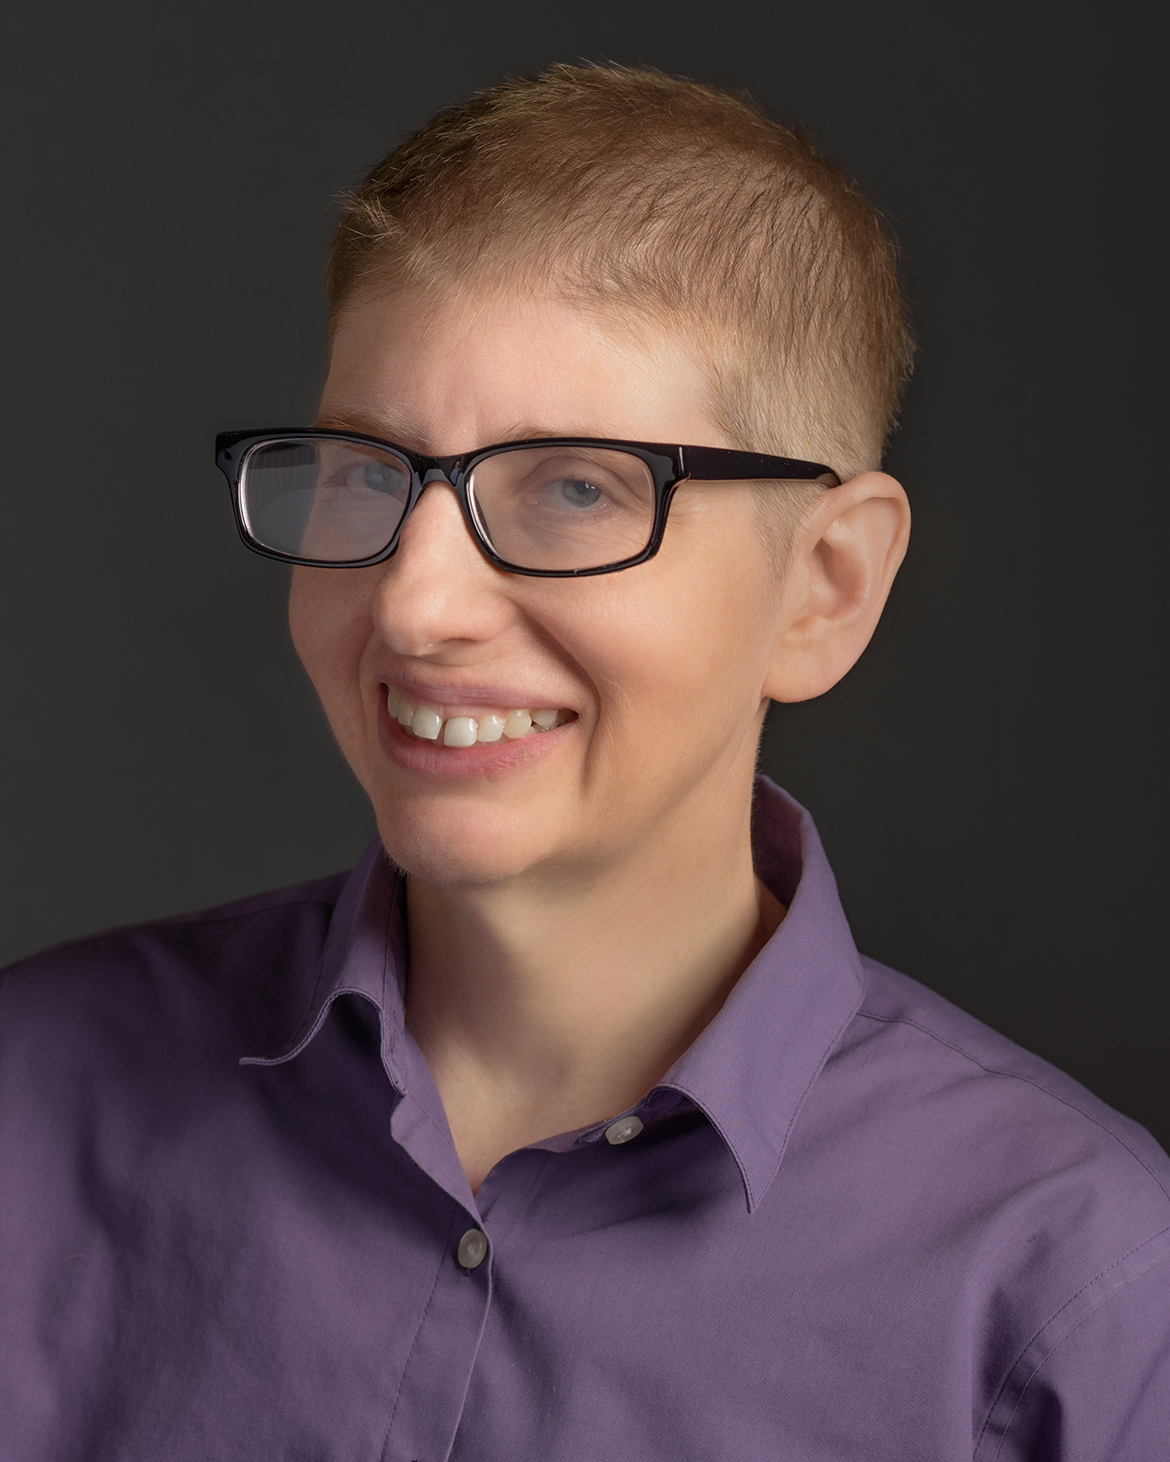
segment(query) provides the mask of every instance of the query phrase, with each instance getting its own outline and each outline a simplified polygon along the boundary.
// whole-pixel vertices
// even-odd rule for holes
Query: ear
[[[782,611],[773,655],[763,693],[774,701],[791,702],[817,697],[832,687],[854,664],[870,640],[907,547],[910,528],[910,506],[901,484],[882,472],[866,472],[827,492],[797,534],[784,582]]]

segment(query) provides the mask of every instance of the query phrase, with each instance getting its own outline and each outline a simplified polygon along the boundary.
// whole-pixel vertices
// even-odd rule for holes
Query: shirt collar
[[[702,1110],[732,1153],[742,1177],[749,1212],[757,1207],[776,1176],[790,1132],[811,1085],[861,1003],[864,981],[860,961],[839,900],[835,881],[811,817],[787,794],[762,775],[756,781],[752,823],[753,852],[758,876],[789,909],[780,927],[738,981],[719,1013],[654,1090],[678,1092]],[[406,950],[404,882],[375,838],[347,880],[330,923],[315,989],[304,1019],[279,1056],[246,1058],[247,1064],[274,1065],[297,1056],[323,1025],[333,1000],[346,993],[364,997],[380,1011],[383,1064],[392,1083],[405,1096],[414,1071],[416,1093],[430,1108],[438,1097],[418,1068],[419,1059],[403,1026]],[[438,1111],[431,1118],[446,1125]]]
[[[313,1039],[323,1025],[334,1001],[342,995],[360,995],[380,1012],[382,1060],[388,1075],[398,1091],[406,1091],[406,1063],[403,1050],[406,955],[405,880],[392,866],[378,837],[370,843],[343,886],[328,927],[315,986],[303,1018],[278,1055],[267,1057],[244,1057],[242,1065],[277,1065],[295,1058]]]
[[[734,987],[719,1013],[660,1083],[687,1095],[708,1117],[735,1158],[743,1180],[749,1211],[754,1211],[775,1178],[792,1128],[810,1087],[861,1004],[864,987],[863,969],[838,897],[835,880],[810,814],[768,779],[761,776],[756,781],[752,823],[753,852],[758,876],[789,909],[780,926]]]

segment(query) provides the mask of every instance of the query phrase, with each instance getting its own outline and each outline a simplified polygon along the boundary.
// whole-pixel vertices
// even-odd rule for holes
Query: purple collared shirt
[[[0,992],[0,1457],[5,1462],[801,1462],[1159,1461],[1170,1457],[1170,1162],[1148,1135],[1065,1077],[910,980],[857,954],[811,819],[762,779],[753,823],[758,873],[791,911],[708,1028],[638,1108],[509,1155],[471,1197],[429,1071],[403,1023],[404,889],[375,845],[352,874],[56,949],[12,968]]]

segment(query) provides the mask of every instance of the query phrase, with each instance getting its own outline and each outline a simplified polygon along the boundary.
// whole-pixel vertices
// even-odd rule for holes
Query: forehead
[[[496,442],[546,435],[578,435],[724,446],[725,441],[711,423],[709,374],[696,353],[677,334],[572,305],[552,294],[516,291],[466,292],[437,299],[411,292],[358,296],[338,319],[318,422],[369,431],[431,455],[455,454]]]

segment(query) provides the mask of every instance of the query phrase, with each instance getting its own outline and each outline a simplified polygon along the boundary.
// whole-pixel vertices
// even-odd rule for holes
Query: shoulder
[[[943,1335],[962,1320],[966,1345],[979,1353],[978,1457],[1030,1457],[1054,1407],[1072,1428],[1146,1426],[1139,1376],[1157,1374],[1166,1385],[1170,1348],[1170,1159],[1141,1126],[1116,1112],[1073,1079],[904,975],[865,958],[863,1001],[817,1082],[794,1138],[797,1153],[833,1191],[834,1207],[852,1213],[878,1275],[911,1262],[913,1274],[904,1297],[911,1321],[922,1305],[932,1316],[929,1333]]]
[[[935,1120],[945,1123],[955,1139],[987,1137],[989,1123],[1001,1141],[1049,1151],[1074,1147],[1096,1162],[1111,1164],[1128,1173],[1170,1220],[1170,1160],[1146,1130],[1101,1101],[1076,1080],[968,1014],[918,982],[868,958],[862,958],[866,993],[840,1052],[846,1060],[866,1057],[877,1080],[897,1080],[911,1100],[926,1101]]]
[[[866,990],[860,1008],[825,1073],[839,1089],[835,1103],[855,1102],[860,1141],[884,1154],[900,1197],[902,1219],[920,1225],[926,1246],[955,1242],[992,1292],[1013,1297],[1014,1322],[1002,1317],[1005,1351],[1017,1345],[1034,1366],[1101,1305],[1125,1311],[1151,1283],[1163,1288],[1170,1273],[1170,1159],[1144,1128],[1107,1106],[1079,1083],[906,976],[865,959]]]
[[[182,957],[186,951],[221,946],[241,934],[294,926],[313,921],[313,913],[332,912],[349,873],[340,873],[324,878],[265,892],[206,909],[98,932],[37,952],[0,971],[4,987],[30,979],[64,977],[83,970],[122,964],[126,958],[152,953]]]
[[[195,1039],[208,1025],[233,1026],[232,1036],[245,1041],[265,1037],[267,1027],[305,999],[314,981],[332,914],[348,875],[344,873],[184,915],[103,932],[42,951],[0,972],[0,1044],[25,1054],[47,1039],[54,1050],[70,1044],[71,1031],[83,1036],[87,1047],[150,1035],[157,1043],[171,1026]]]

